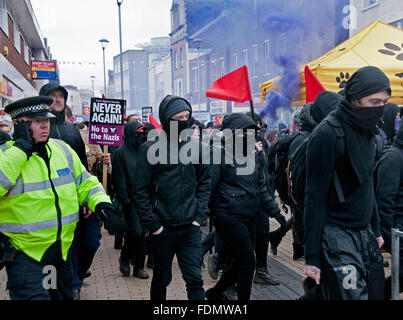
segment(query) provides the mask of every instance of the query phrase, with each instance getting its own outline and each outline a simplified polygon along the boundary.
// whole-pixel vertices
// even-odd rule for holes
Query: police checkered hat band
[[[5,110],[11,117],[13,119],[24,116],[38,118],[49,118],[54,116],[49,112],[49,106],[53,103],[53,99],[47,96],[37,96],[35,97],[31,97],[22,99],[14,102],[6,106]]]
[[[20,115],[30,113],[45,112],[49,112],[49,106],[45,104],[39,104],[41,105],[36,105],[32,106],[24,107],[17,109],[11,112],[10,113],[11,118],[14,119],[18,117]]]

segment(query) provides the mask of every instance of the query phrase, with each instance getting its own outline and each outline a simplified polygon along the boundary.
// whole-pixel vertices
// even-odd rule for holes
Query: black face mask
[[[136,134],[135,145],[135,149],[138,150],[141,145],[147,141],[146,134],[144,133],[138,133]]]
[[[171,119],[171,121],[176,121],[178,124],[178,133],[180,134],[183,130],[188,129],[191,127],[191,123],[190,118],[187,120],[183,121],[179,120],[175,120]]]
[[[353,126],[365,132],[372,132],[375,128],[378,123],[383,116],[385,108],[385,106],[373,107],[360,107],[345,101],[341,106],[347,118],[346,120]]]

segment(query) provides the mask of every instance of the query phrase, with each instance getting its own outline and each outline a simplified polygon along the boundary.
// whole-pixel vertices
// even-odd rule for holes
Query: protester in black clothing
[[[222,130],[229,129],[233,134],[225,139],[234,139],[234,148],[222,148],[221,164],[213,164],[211,168],[212,184],[211,190],[212,196],[210,203],[210,208],[214,218],[216,229],[227,245],[233,258],[233,262],[230,268],[224,272],[217,284],[206,292],[207,299],[216,300],[222,299],[222,293],[235,282],[239,300],[250,300],[252,283],[255,267],[254,242],[257,226],[257,215],[263,209],[267,216],[273,217],[285,227],[285,220],[273,199],[269,196],[261,169],[255,159],[255,137],[256,123],[248,116],[244,114],[233,114],[223,119]],[[238,170],[245,167],[240,160],[243,156],[253,160],[253,167],[249,167],[247,172],[243,174]],[[236,145],[238,140],[242,140],[243,152],[236,149]],[[228,159],[232,159],[232,164],[226,164]]]
[[[258,211],[255,246],[256,260],[256,272],[253,281],[258,284],[278,285],[281,283],[271,275],[269,271],[269,267],[267,261],[269,242],[270,227],[269,218],[263,210]],[[259,116],[255,112],[254,117],[257,126],[256,145],[256,159],[261,170],[266,187],[270,195],[275,192],[269,190],[272,186],[272,177],[268,169],[269,161],[267,153],[268,151],[268,145],[265,139],[264,130],[264,123]],[[251,117],[251,112],[247,112],[247,116]]]
[[[393,141],[392,147],[385,152],[378,163],[376,173],[376,196],[379,212],[381,229],[382,235],[385,241],[384,248],[391,254],[391,228],[397,228],[403,232],[403,123],[401,123],[399,131]],[[400,260],[399,264],[400,268],[399,272],[400,284],[400,293],[403,289],[403,240],[400,238]],[[391,293],[391,277],[387,277],[385,285],[385,299],[390,299]]]
[[[315,128],[330,112],[335,110],[341,100],[341,96],[335,93],[327,91],[319,93],[314,102],[308,103],[303,107],[300,114],[301,128],[300,132],[295,137],[291,143],[289,148],[288,157],[289,161],[294,153]],[[291,221],[287,221],[287,231],[292,228],[293,240],[293,259],[296,260],[304,256],[304,250],[303,243],[304,239],[303,224],[303,204],[301,205],[291,205]],[[277,253],[277,248],[285,234],[279,229],[270,233],[271,250]]]
[[[378,213],[375,198],[373,182],[373,171],[375,158],[374,133],[376,125],[383,115],[384,107],[391,95],[390,81],[380,69],[371,66],[359,69],[348,81],[345,90],[345,96],[327,121],[322,121],[311,134],[307,150],[305,211],[304,212],[305,248],[306,265],[305,274],[314,279],[321,288],[324,299],[383,299],[384,277],[383,259],[380,251],[383,241],[380,231]]]
[[[209,164],[203,164],[202,159],[203,154],[202,145],[199,141],[191,137],[194,131],[190,129],[190,120],[192,109],[188,101],[180,97],[168,95],[161,101],[159,109],[159,116],[163,130],[157,138],[158,142],[149,141],[142,145],[138,151],[137,176],[138,181],[135,196],[136,209],[143,222],[144,226],[152,232],[154,265],[153,276],[151,287],[151,300],[166,300],[166,289],[172,278],[172,261],[175,253],[186,284],[187,292],[189,300],[204,300],[203,281],[201,275],[201,242],[200,225],[203,221],[207,213],[210,194],[210,185]],[[191,163],[186,163],[185,155],[180,151],[190,146],[199,151],[199,155],[191,152]],[[182,135],[178,137],[177,132],[185,134],[186,140]],[[167,136],[167,143],[160,142]],[[161,148],[156,153],[157,143]],[[165,149],[166,157],[162,156]]]
[[[124,238],[124,242],[119,261],[121,273],[125,276],[130,276],[130,259],[134,259],[133,276],[143,279],[146,279],[150,276],[145,272],[144,268],[146,252],[146,243],[145,232],[135,208],[134,191],[136,187],[137,179],[137,152],[141,144],[147,141],[147,127],[136,121],[129,121],[124,128],[124,141],[122,146],[113,154],[113,172],[112,177],[115,195],[123,207],[123,211],[128,227]]]

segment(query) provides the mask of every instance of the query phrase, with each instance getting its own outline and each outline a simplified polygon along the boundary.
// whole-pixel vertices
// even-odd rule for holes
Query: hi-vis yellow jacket
[[[28,161],[25,152],[14,146],[14,140],[0,145],[0,232],[9,237],[13,246],[35,260],[40,261],[46,250],[57,240],[61,241],[63,259],[67,260],[67,254],[73,240],[75,227],[79,218],[79,205],[86,206],[93,212],[97,204],[104,202],[110,203],[110,198],[106,195],[102,186],[96,178],[88,173],[75,152],[63,140],[49,139],[47,146],[49,161],[49,168],[44,159],[33,153]]]

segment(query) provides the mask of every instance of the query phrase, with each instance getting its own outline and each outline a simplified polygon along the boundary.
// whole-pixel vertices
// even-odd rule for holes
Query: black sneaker
[[[134,270],[133,272],[133,276],[141,279],[148,279],[149,277],[148,273],[143,269],[138,269],[140,270]]]
[[[228,300],[232,301],[234,300],[238,300],[238,295],[236,289],[237,288],[230,286],[232,287],[229,287],[223,292],[223,296],[224,300]]]
[[[266,268],[257,268],[256,271],[253,282],[256,284],[276,285],[280,285],[280,281],[276,279],[268,272]]]
[[[205,296],[206,300],[215,301],[220,301],[224,300],[224,298],[222,294],[216,292],[214,288],[214,287],[205,291]]]
[[[295,261],[301,259],[305,259],[304,252],[304,246],[302,245],[294,245],[293,243],[293,260]]]
[[[129,260],[124,260],[126,259],[119,258],[120,271],[122,274],[122,275],[127,277],[130,276],[130,265]]]

